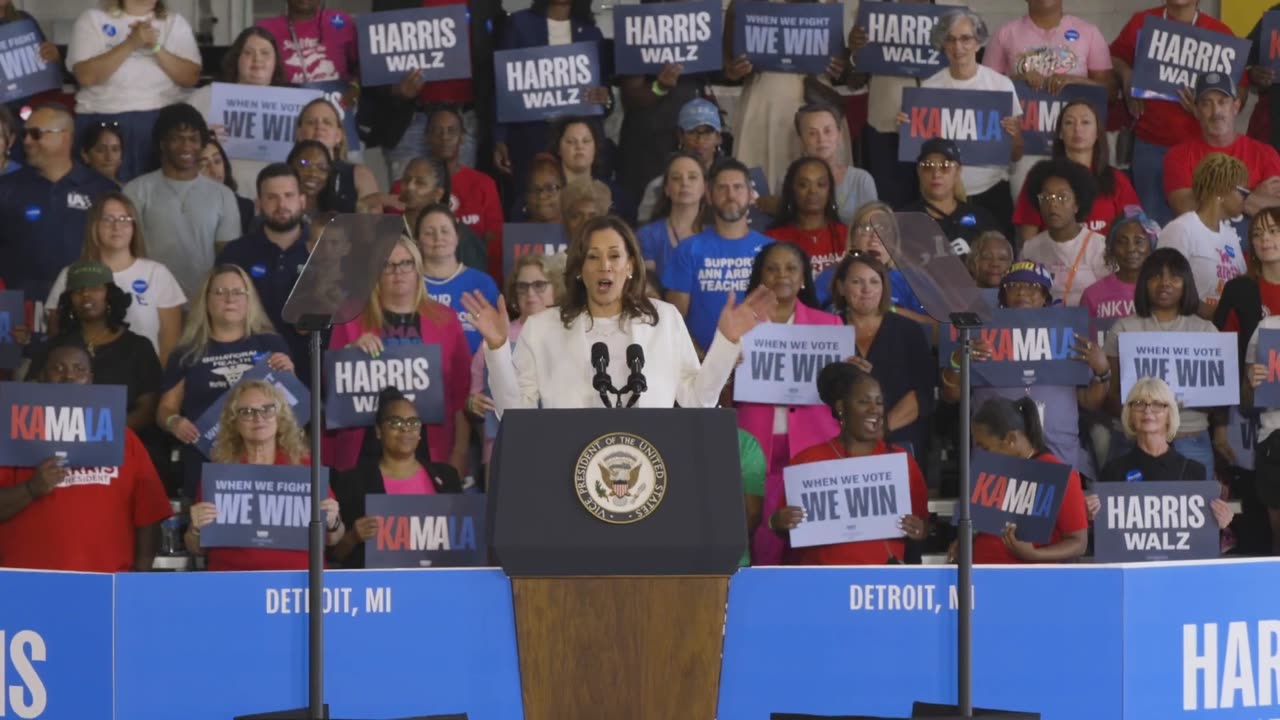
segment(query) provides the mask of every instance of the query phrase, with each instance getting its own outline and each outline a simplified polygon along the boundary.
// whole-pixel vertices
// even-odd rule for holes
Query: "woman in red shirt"
[[[835,181],[832,171],[825,161],[815,157],[803,157],[791,163],[784,179],[780,207],[774,222],[765,233],[768,237],[798,246],[810,257],[814,274],[818,274],[838,261],[844,252],[848,229],[840,222],[835,197]]]
[[[220,416],[218,434],[211,451],[211,459],[214,463],[260,465],[307,465],[310,460],[305,436],[283,395],[273,384],[263,380],[245,380],[229,391]],[[185,537],[186,548],[194,554],[207,554],[209,571],[282,570],[302,570],[308,567],[307,551],[248,548],[202,548],[201,531],[216,520],[218,511],[213,502],[202,500],[191,506],[191,522]],[[326,527],[326,545],[336,545],[345,533],[337,502],[330,491],[329,497],[320,504]]]
[[[1001,535],[982,533],[975,534],[973,545],[974,564],[1005,564],[1061,562],[1073,560],[1083,555],[1087,547],[1088,516],[1080,476],[1074,469],[1070,475],[1060,511],[1049,544],[1037,545],[1016,538],[1016,525],[1009,524]],[[974,442],[984,450],[1008,456],[1059,464],[1063,462],[1047,450],[1044,442],[1039,410],[1035,401],[1028,396],[1015,401],[1003,398],[993,398],[985,402],[974,417],[972,426]]]
[[[792,458],[789,465],[904,452],[899,448],[884,441],[884,401],[878,380],[848,362],[837,362],[824,367],[817,380],[819,394],[839,423],[840,431],[836,437],[808,448]],[[905,551],[905,542],[899,539],[850,542],[788,550],[785,563],[795,565],[863,565],[902,564]],[[911,456],[907,454],[910,488],[911,514],[902,516],[900,526],[906,538],[917,541],[926,538],[928,510],[927,490],[921,471]],[[778,509],[769,519],[769,527],[781,534],[796,528],[805,518],[804,508],[788,505]]]

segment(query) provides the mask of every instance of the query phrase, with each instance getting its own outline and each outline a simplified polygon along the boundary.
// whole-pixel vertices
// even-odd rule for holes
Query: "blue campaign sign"
[[[484,495],[466,494],[397,495],[371,494],[366,497],[366,516],[379,518],[379,529],[375,540],[366,543],[365,559],[367,568],[478,567],[487,565],[488,561],[485,527],[486,499]]]
[[[39,28],[33,20],[22,19],[0,26],[0,103],[26,98],[45,91],[62,88],[62,74],[58,63],[46,63],[41,59],[39,49],[45,39]]]
[[[738,571],[730,583],[718,717],[748,720],[767,720],[772,712],[909,717],[914,702],[955,703],[957,593],[953,567],[846,567],[842,568],[749,568]],[[974,674],[974,705],[1044,713],[1045,720],[1118,720],[1122,719],[1121,624],[1122,571],[1114,567],[976,568],[974,572],[974,667],[1001,667],[1000,672]],[[1047,651],[1074,671],[1069,684],[1042,671]],[[795,645],[786,663],[777,663],[777,636]],[[1087,598],[1109,598],[1107,605],[1096,599],[1081,613],[1078,603]]]
[[[224,125],[227,137],[222,146],[230,158],[268,162],[283,162],[294,145],[294,135],[296,119],[304,106],[325,93],[315,89],[220,83],[213,83],[210,98],[209,123]]]
[[[414,405],[424,423],[439,423],[444,421],[444,397],[440,346],[436,344],[414,345],[388,345],[376,359],[359,349],[328,350],[324,357],[325,398],[324,402],[326,425],[329,429],[372,426],[377,408],[379,392],[391,385],[402,391]]]
[[[24,348],[16,343],[14,335],[14,328],[23,325],[25,321],[25,310],[23,293],[21,291],[5,290],[0,292],[0,369],[13,369],[18,367],[21,363]]]
[[[1000,124],[1001,119],[1011,115],[1013,100],[1008,92],[908,87],[903,89],[902,111],[908,116],[908,124],[899,128],[900,141],[898,160],[915,163],[924,141],[937,137],[953,140],[957,144],[963,164],[973,166],[1007,166],[1010,162],[1013,140]]]
[[[1238,344],[1234,333],[1206,332],[1119,332],[1120,397],[1127,398],[1134,383],[1142,377],[1159,377],[1165,381],[1183,407],[1217,407],[1234,404],[1240,396],[1239,383]]]
[[[1016,309],[1002,308],[992,311],[992,322],[974,333],[991,346],[991,359],[971,364],[973,386],[1020,387],[1034,385],[1088,385],[1092,375],[1087,363],[1077,359],[1071,348],[1077,344],[1076,336],[1089,339],[1090,322],[1086,308],[1058,306],[1044,309]],[[958,343],[958,330],[946,323],[940,339],[939,357],[940,367],[950,367],[951,356]]]
[[[1068,84],[1056,95],[1046,91],[1036,91],[1020,80],[1015,80],[1014,85],[1017,98],[1022,108],[1022,115],[1019,119],[1024,140],[1024,154],[1029,155],[1051,155],[1055,130],[1062,110],[1069,102],[1085,100],[1099,117],[1099,127],[1106,127],[1107,96],[1105,88],[1101,86],[1078,84]]]
[[[646,4],[619,4],[614,9],[614,34],[615,72],[627,75],[656,75],[666,64],[681,64],[683,73],[715,72],[723,67],[723,10],[719,0],[695,0],[687,2],[669,2]]]
[[[776,3],[751,1],[736,3],[733,33],[733,55],[747,55],[756,71],[770,71],[820,75],[825,73],[833,57],[844,53],[843,5],[838,3]]]
[[[603,86],[599,65],[599,48],[597,42],[589,41],[556,46],[535,47],[501,51],[494,53],[498,121],[505,123],[544,121],[562,115],[603,115],[603,106],[585,101],[588,89]]]
[[[749,169],[752,194],[751,203],[748,209],[748,224],[755,230],[762,232],[772,223],[772,217],[761,210],[756,203],[757,198],[768,196],[770,192],[769,182],[762,167],[757,166]]]
[[[232,547],[283,550],[306,550],[308,546],[308,525],[311,519],[311,468],[307,466],[273,466],[205,463],[202,468],[201,499],[217,505],[217,519],[201,531],[201,544],[205,547]],[[328,497],[328,468],[321,467],[321,497]]]
[[[78,720],[84,718],[110,718],[113,698],[113,575],[107,574],[0,570],[0,586],[6,589],[0,596],[0,690],[0,718],[40,718],[44,720]]]
[[[1001,535],[1009,523],[1017,525],[1017,539],[1042,544],[1049,542],[1068,486],[1072,469],[1070,465],[1017,458],[975,449],[971,459],[971,511],[974,531]]]
[[[272,384],[287,400],[299,426],[306,426],[310,417],[310,392],[292,372],[278,372],[271,369],[264,360],[243,374],[237,384],[250,380],[264,380]],[[210,457],[213,444],[218,435],[220,416],[230,389],[227,389],[195,422],[199,435],[195,446],[206,458]]]
[[[349,84],[340,79],[333,80],[305,83],[302,87],[313,90],[319,90],[322,94],[334,107],[342,121],[348,150],[353,151],[361,150],[363,146],[359,133],[356,109],[344,107],[343,97],[348,88]]]
[[[1138,471],[1137,477],[1125,482],[1098,483],[1094,489],[1101,503],[1101,508],[1094,519],[1094,558],[1096,562],[1132,562],[1211,559],[1220,555],[1219,528],[1210,508],[1211,501],[1219,495],[1217,482],[1195,481],[1170,481],[1166,478],[1143,478]]]
[[[1258,332],[1257,351],[1256,357],[1249,359],[1250,362],[1262,365],[1266,370],[1266,379],[1254,389],[1254,406],[1266,408],[1280,408],[1280,330],[1274,329],[1260,328]]]
[[[0,382],[0,456],[8,466],[33,467],[54,455],[64,455],[67,465],[74,467],[115,467],[123,463],[126,423],[126,387],[116,385],[84,385]]]
[[[324,575],[326,698],[335,718],[391,718],[466,712],[470,720],[509,720],[523,716],[510,580],[498,569],[330,572]],[[130,670],[117,673],[116,718],[134,720],[173,720],[177,707],[183,720],[220,720],[273,709],[304,707],[307,701],[307,578],[303,572],[250,572],[119,574],[116,593],[116,667]],[[184,651],[175,643],[175,628],[189,627],[197,618],[203,635],[198,650]],[[182,682],[155,682],[174,671],[175,652],[182,657]],[[111,718],[112,714],[83,714],[76,719]],[[376,662],[351,662],[356,657],[376,658]],[[98,665],[110,676],[110,662]]]
[[[1251,45],[1249,40],[1152,15],[1147,17],[1139,33],[1131,84],[1133,97],[1178,101],[1180,88],[1192,88],[1198,75],[1215,72],[1227,75],[1236,85],[1240,83]]]
[[[563,225],[558,223],[505,223],[503,229],[503,277],[509,276],[514,266],[516,259],[523,255],[534,254],[552,255],[563,252],[567,249],[568,240]]]
[[[879,75],[892,75],[922,78],[931,76],[948,65],[945,55],[933,47],[930,36],[937,19],[953,8],[926,3],[864,2],[859,5],[856,26],[864,29],[869,42],[854,58],[857,71]]]
[[[466,3],[361,14],[356,17],[361,83],[370,87],[396,84],[414,70],[420,71],[422,80],[428,82],[469,77],[471,73],[469,23]]]
[[[1262,14],[1259,41],[1259,64],[1266,66],[1274,72],[1280,70],[1280,11],[1273,10]]]

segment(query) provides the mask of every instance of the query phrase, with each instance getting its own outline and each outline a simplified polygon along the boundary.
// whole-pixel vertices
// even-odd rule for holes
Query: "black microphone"
[[[593,387],[599,394],[605,407],[614,407],[608,397],[609,392],[614,391],[608,372],[609,360],[609,350],[607,344],[603,342],[595,342],[591,350],[591,363],[595,373],[593,377]]]
[[[631,371],[626,389],[633,393],[627,407],[632,407],[637,403],[640,395],[647,390],[647,381],[642,371],[645,363],[643,348],[637,344],[630,344],[627,349],[627,365]]]

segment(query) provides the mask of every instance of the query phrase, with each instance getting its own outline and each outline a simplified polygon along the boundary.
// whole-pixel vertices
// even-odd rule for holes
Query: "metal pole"
[[[959,481],[957,526],[958,530],[957,547],[958,573],[957,591],[958,595],[958,704],[963,717],[973,718],[972,687],[972,647],[973,529],[970,515],[971,377],[971,329],[962,326],[960,333],[962,353],[960,375]]]
[[[324,720],[323,615],[323,588],[325,524],[320,506],[322,502],[320,475],[321,465],[321,404],[320,391],[322,367],[322,330],[318,327],[311,329],[311,387],[311,516],[309,540],[308,599],[309,637],[309,720]]]

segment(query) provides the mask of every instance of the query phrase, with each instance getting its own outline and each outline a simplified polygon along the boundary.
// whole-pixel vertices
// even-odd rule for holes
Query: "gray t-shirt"
[[[1154,317],[1143,318],[1136,315],[1121,318],[1107,331],[1103,347],[1108,357],[1119,358],[1118,334],[1122,332],[1218,332],[1217,327],[1205,319],[1192,315],[1181,315],[1167,323],[1159,321]],[[1179,408],[1180,421],[1179,434],[1203,432],[1209,428],[1208,414],[1200,410]],[[1223,405],[1236,405],[1238,402],[1228,402]]]
[[[974,414],[989,398],[998,397],[1013,400],[1028,396],[1032,398],[1039,410],[1046,445],[1053,454],[1083,475],[1093,478],[1097,476],[1089,453],[1083,451],[1080,441],[1079,414],[1077,388],[1073,386],[1051,385],[1032,385],[1025,388],[1006,388],[982,387],[974,389],[972,399]]]
[[[148,257],[166,266],[177,280],[187,298],[196,297],[206,276],[213,266],[216,253],[215,244],[230,242],[240,235],[239,209],[234,193],[224,185],[201,175],[192,180],[177,180],[166,177],[158,170],[133,179],[124,188],[124,193],[137,205],[145,238]]]

